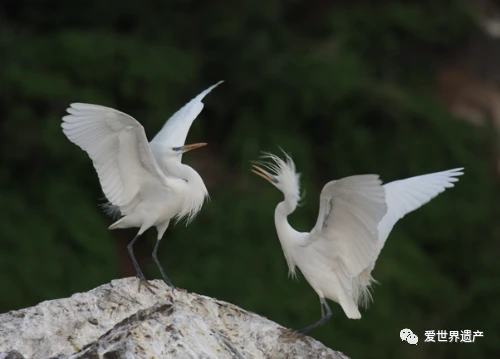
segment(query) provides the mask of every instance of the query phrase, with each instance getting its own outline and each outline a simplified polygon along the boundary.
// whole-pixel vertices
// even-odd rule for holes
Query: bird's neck
[[[278,236],[289,268],[289,276],[295,276],[295,263],[294,255],[296,247],[303,244],[304,235],[293,228],[288,221],[288,216],[294,211],[296,206],[291,205],[291,203],[285,200],[277,205],[275,212],[275,224]]]
[[[208,191],[201,176],[191,167],[176,161],[169,162],[168,171],[170,174],[183,180],[187,183],[183,187],[183,200],[182,209],[177,218],[186,218],[188,223],[192,220],[201,209],[206,197],[208,197]]]
[[[167,167],[167,172],[172,175],[179,178],[183,179],[187,182],[191,182],[198,183],[199,181],[203,182],[200,175],[191,167],[177,160],[172,160],[165,163]]]

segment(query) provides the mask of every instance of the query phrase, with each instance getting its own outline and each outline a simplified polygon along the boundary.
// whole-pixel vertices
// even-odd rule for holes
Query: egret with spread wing
[[[298,331],[303,334],[325,323],[331,316],[331,311],[325,299],[329,299],[340,304],[348,318],[355,319],[362,318],[357,306],[367,304],[371,298],[369,288],[373,280],[371,273],[374,268],[376,260],[389,234],[396,222],[410,212],[417,209],[454,184],[463,173],[461,168],[404,179],[383,185],[378,175],[360,175],[347,177],[327,183],[321,192],[319,214],[316,224],[310,233],[297,231],[288,224],[287,216],[295,211],[300,197],[299,175],[291,158],[287,154],[284,160],[272,154],[266,154],[262,157],[270,162],[260,162],[261,167],[254,165],[253,172],[270,182],[284,194],[284,201],[278,204],[275,211],[275,226],[288,266],[290,275],[294,275],[297,266],[308,282],[320,297],[322,316],[320,320]]]
[[[122,217],[108,228],[113,229],[139,227],[138,233],[127,247],[141,285],[145,284],[149,290],[152,285],[148,283],[134,255],[133,246],[139,237],[149,228],[155,226],[158,234],[153,253],[153,258],[161,273],[163,279],[169,286],[173,286],[159,262],[157,256],[158,246],[172,218],[185,219],[189,223],[201,209],[208,192],[200,175],[191,167],[181,163],[181,157],[183,153],[206,145],[206,143],[184,144],[192,123],[203,109],[202,99],[214,88],[222,81],[202,92],[174,114],[149,144],[141,124],[129,115],[107,107],[81,103],[74,103],[67,109],[68,115],[63,117],[62,128],[67,138],[88,153],[97,172],[103,192],[108,201],[108,212],[117,214]]]

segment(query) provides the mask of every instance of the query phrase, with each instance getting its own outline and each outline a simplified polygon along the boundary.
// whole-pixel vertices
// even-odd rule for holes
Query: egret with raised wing
[[[222,81],[202,92],[170,117],[159,133],[148,143],[143,126],[131,116],[111,108],[90,104],[74,103],[67,109],[68,115],[63,117],[62,129],[67,138],[88,153],[97,172],[103,192],[108,201],[106,206],[108,214],[113,214],[122,217],[108,228],[113,229],[137,227],[139,231],[127,247],[139,279],[139,287],[144,284],[149,291],[154,286],[148,283],[134,255],[133,246],[139,237],[149,228],[155,226],[157,230],[157,239],[152,256],[161,273],[163,279],[169,286],[173,286],[159,262],[157,256],[159,244],[172,218],[178,220],[185,219],[188,224],[201,209],[208,192],[200,175],[191,167],[181,163],[182,153],[207,145],[200,143],[185,145],[185,141],[191,125],[204,107],[202,99]]]
[[[284,194],[284,200],[277,205],[275,212],[275,226],[288,266],[290,275],[295,276],[296,266],[300,269],[307,281],[320,297],[322,316],[318,321],[297,331],[304,334],[325,323],[332,315],[326,299],[338,302],[349,319],[357,319],[362,318],[357,306],[362,305],[367,306],[371,298],[369,289],[373,279],[371,274],[378,256],[388,236],[396,222],[410,212],[417,209],[453,185],[463,173],[461,168],[418,176],[388,183],[383,185],[378,175],[356,175],[332,181],[326,184],[321,192],[319,214],[316,224],[310,233],[296,231],[288,222],[287,217],[295,211],[300,197],[300,176],[291,157],[285,154],[285,161],[274,154],[265,154],[252,171],[268,181]]]

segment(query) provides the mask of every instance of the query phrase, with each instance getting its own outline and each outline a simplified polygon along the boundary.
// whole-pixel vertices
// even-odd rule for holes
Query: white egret
[[[108,228],[113,229],[139,227],[138,233],[127,247],[139,279],[139,286],[144,285],[150,290],[151,285],[147,281],[134,255],[133,245],[146,230],[153,226],[157,228],[157,239],[153,252],[153,258],[161,273],[163,279],[169,286],[174,287],[159,262],[157,256],[158,246],[172,218],[178,221],[184,218],[188,224],[201,209],[208,192],[200,175],[191,167],[181,163],[182,153],[207,145],[206,143],[184,144],[192,123],[204,107],[202,100],[210,91],[222,82],[221,81],[202,92],[170,117],[159,133],[148,143],[143,126],[131,116],[111,108],[90,104],[74,103],[67,109],[68,115],[63,117],[62,128],[67,138],[88,153],[97,172],[103,192],[108,201],[108,212],[117,214],[122,217]]]
[[[284,200],[277,205],[275,212],[275,226],[288,266],[290,275],[295,276],[296,266],[300,269],[305,278],[320,297],[322,316],[320,320],[298,331],[303,334],[325,323],[331,316],[331,311],[325,299],[329,299],[340,304],[348,318],[355,319],[362,318],[357,305],[367,305],[371,298],[369,288],[373,280],[371,273],[374,268],[376,260],[388,236],[396,222],[410,212],[415,210],[454,184],[463,173],[461,168],[404,179],[383,185],[378,175],[358,175],[332,181],[326,184],[321,192],[319,214],[316,224],[310,233],[296,231],[288,222],[287,217],[295,211],[300,197],[300,174],[296,172],[293,160],[285,152],[286,160],[272,154],[266,154],[261,158],[271,160],[258,162],[262,167],[255,165],[253,172],[270,182],[284,194]]]

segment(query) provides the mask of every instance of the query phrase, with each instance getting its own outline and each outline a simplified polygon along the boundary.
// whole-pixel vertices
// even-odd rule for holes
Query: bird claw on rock
[[[139,278],[138,288],[138,292],[140,292],[142,286],[143,286],[152,294],[156,294],[156,292],[151,288],[158,289],[158,287],[154,285],[144,278]]]
[[[297,330],[287,329],[288,328],[284,328],[280,330],[283,332],[281,333],[280,338],[286,343],[292,343],[298,340],[302,340],[306,339],[306,335]]]

